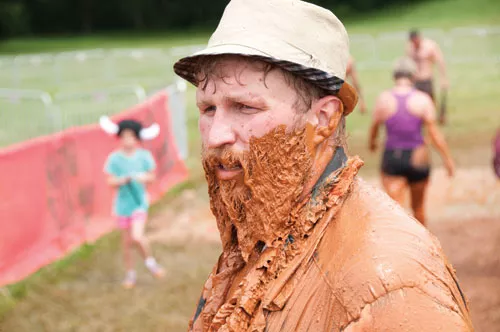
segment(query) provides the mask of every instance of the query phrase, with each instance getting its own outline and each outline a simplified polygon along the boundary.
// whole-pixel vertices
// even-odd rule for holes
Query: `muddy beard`
[[[262,137],[251,139],[248,151],[241,154],[236,154],[225,148],[210,150],[203,149],[203,164],[209,189],[211,208],[216,218],[223,246],[225,253],[236,247],[240,250],[243,259],[247,261],[252,251],[261,250],[263,245],[271,247],[274,241],[282,239],[288,235],[292,226],[290,214],[291,210],[295,206],[307,180],[312,166],[312,161],[307,149],[305,129],[296,130],[290,133],[286,133],[285,126],[279,126]],[[217,179],[215,171],[222,164],[228,166],[241,165],[243,171],[242,179],[222,180]]]

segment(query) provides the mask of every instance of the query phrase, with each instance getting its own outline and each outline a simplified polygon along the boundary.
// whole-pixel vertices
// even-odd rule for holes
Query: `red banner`
[[[117,146],[117,139],[107,135],[96,125],[71,129],[54,135],[43,137],[0,150],[0,286],[18,281],[46,265],[64,256],[70,251],[86,242],[95,240],[115,227],[115,222],[111,215],[113,192],[106,183],[103,168],[106,158]],[[152,152],[157,164],[157,180],[148,189],[153,202],[158,200],[167,190],[187,178],[187,170],[177,151],[172,132],[172,126],[168,111],[167,97],[166,93],[160,93],[147,101],[113,118],[116,122],[123,118],[132,118],[140,121],[146,126],[156,122],[161,126],[160,136],[155,139],[144,143],[144,147]]]

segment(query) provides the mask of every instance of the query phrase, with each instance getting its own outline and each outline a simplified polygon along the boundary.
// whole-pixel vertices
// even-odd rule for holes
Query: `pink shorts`
[[[130,228],[132,223],[135,222],[144,222],[147,218],[147,212],[140,210],[135,212],[130,216],[118,216],[117,219],[118,227],[121,229],[128,229]]]

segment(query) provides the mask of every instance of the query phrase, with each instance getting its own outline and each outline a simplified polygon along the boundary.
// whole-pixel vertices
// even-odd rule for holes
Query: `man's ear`
[[[343,105],[338,97],[329,95],[317,100],[313,104],[311,108],[311,117],[310,122],[315,128],[313,141],[314,145],[318,145],[330,137],[335,131],[339,123],[343,113]]]

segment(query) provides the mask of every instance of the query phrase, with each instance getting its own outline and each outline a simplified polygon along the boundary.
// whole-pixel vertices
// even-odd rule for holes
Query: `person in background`
[[[496,136],[494,139],[493,144],[493,154],[494,152],[493,165],[494,171],[498,179],[500,180],[500,128],[498,128]]]
[[[416,79],[417,67],[414,61],[410,58],[405,57],[398,60],[393,70],[394,87],[381,93],[376,102],[369,138],[369,147],[371,151],[376,151],[378,132],[381,125],[385,125],[387,135],[381,168],[382,172],[382,184],[389,196],[401,204],[404,204],[405,190],[408,185],[411,193],[411,205],[414,215],[425,226],[425,218],[424,203],[430,172],[429,152],[424,140],[422,130],[426,128],[432,142],[442,157],[444,164],[449,176],[454,176],[455,166],[446,142],[436,123],[435,107],[430,97],[426,94],[416,89],[414,83]]]
[[[120,146],[108,156],[104,169],[108,183],[112,187],[117,189],[114,205],[114,213],[117,217],[118,226],[122,233],[122,244],[124,264],[127,272],[122,285],[127,289],[135,287],[136,281],[136,274],[131,249],[134,244],[144,259],[146,268],[155,276],[159,278],[164,277],[164,271],[151,254],[151,250],[144,235],[144,231],[149,203],[146,190],[146,186],[155,180],[155,162],[151,153],[147,150],[140,147],[141,140],[154,139],[159,133],[159,127],[156,123],[147,128],[143,128],[140,122],[133,120],[123,120],[116,124],[107,117],[103,116],[100,120],[100,124],[103,130],[109,134],[116,135],[119,139]]]
[[[449,86],[445,61],[441,50],[438,44],[434,41],[427,38],[423,38],[418,30],[414,29],[409,32],[409,40],[406,49],[406,54],[414,60],[417,66],[417,70],[415,74],[415,88],[429,95],[435,104],[435,98],[433,78],[434,65],[437,64],[439,69],[440,77],[441,92],[444,97]],[[446,120],[445,108],[442,108],[439,117],[439,124],[445,124]]]
[[[362,94],[357,73],[357,71],[355,67],[355,62],[353,57],[351,56],[348,61],[346,71],[346,80],[350,80],[351,81],[353,86],[356,90],[358,94],[359,102],[358,100],[359,107],[361,114],[365,114],[366,112],[366,106],[365,101]]]

